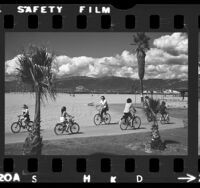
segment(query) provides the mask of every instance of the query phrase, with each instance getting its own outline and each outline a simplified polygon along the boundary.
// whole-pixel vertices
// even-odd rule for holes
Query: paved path
[[[109,125],[90,126],[80,127],[80,133],[78,134],[67,134],[58,136],[56,135],[55,134],[53,129],[46,129],[41,131],[42,137],[43,135],[43,140],[49,140],[66,139],[77,138],[86,137],[107,136],[114,135],[118,135],[134,133],[145,132],[149,132],[151,129],[151,123],[148,123],[145,116],[144,115],[141,111],[142,110],[138,110],[138,114],[141,118],[142,122],[140,129],[132,130],[121,130],[117,122],[113,122]],[[14,143],[24,142],[25,139],[27,135],[27,132],[23,132],[15,134],[14,134],[10,132],[5,134],[5,144]],[[181,119],[173,118],[171,116],[170,123],[170,124],[161,125],[159,122],[159,129],[170,129],[184,127],[183,122]]]

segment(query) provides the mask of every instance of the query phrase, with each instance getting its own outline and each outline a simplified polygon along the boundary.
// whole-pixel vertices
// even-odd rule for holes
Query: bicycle
[[[146,108],[144,108],[144,111],[148,122],[152,122],[154,117],[153,116],[151,112]]]
[[[141,125],[141,121],[140,117],[135,115],[135,113],[132,113],[131,116],[129,116],[125,121],[125,116],[122,117],[120,122],[119,122],[121,130],[127,130],[129,126],[130,127],[132,128],[130,129],[139,129]]]
[[[13,123],[12,123],[11,127],[11,131],[14,133],[19,133],[21,130],[21,128],[25,129],[29,132],[31,132],[33,128],[33,121],[22,121],[24,120],[20,118],[24,115],[18,115],[17,118],[18,116],[18,121]]]
[[[69,131],[73,134],[75,134],[79,132],[80,128],[79,124],[75,122],[74,117],[72,117],[69,121],[65,120],[65,121],[61,123],[57,123],[55,126],[54,131],[56,135],[60,135],[64,133],[65,132],[69,132]]]
[[[103,113],[103,118],[101,117],[101,113],[102,107],[100,106],[96,106],[96,108],[98,112],[96,115],[95,113],[94,120],[95,125],[99,125],[103,122],[106,124],[110,124],[111,120],[111,118],[110,114],[106,112],[107,113]]]
[[[167,113],[162,115],[161,115],[160,119],[160,123],[163,124],[168,124],[170,120],[169,114]]]

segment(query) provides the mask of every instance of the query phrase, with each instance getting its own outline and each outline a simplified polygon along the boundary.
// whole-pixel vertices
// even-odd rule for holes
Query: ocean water
[[[95,106],[88,106],[88,103],[92,103],[97,104],[100,100],[101,94],[76,94],[75,96],[71,96],[68,94],[57,94],[55,102],[50,99],[41,105],[41,125],[43,129],[52,129],[59,120],[60,116],[60,110],[62,106],[67,106],[67,112],[72,115],[75,116],[75,120],[82,126],[94,126],[93,119],[94,116],[97,112]],[[33,119],[34,115],[35,98],[34,94],[24,93],[5,93],[5,132],[10,132],[10,126],[13,122],[17,120],[17,115],[22,114],[22,108],[23,104],[28,104],[29,108],[31,120]],[[140,103],[140,95],[126,94],[104,94],[109,104],[125,104],[127,98],[132,98],[133,103]],[[158,98],[162,100],[165,99],[168,101],[167,104],[172,105],[183,106],[187,106],[187,97],[183,103],[180,97],[176,97],[170,96],[165,97],[160,95],[154,95],[154,98]],[[117,112],[110,108],[110,112],[112,117],[112,122],[116,122],[120,117],[121,112]]]

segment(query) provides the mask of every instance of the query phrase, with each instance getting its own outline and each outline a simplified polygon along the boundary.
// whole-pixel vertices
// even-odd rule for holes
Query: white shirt
[[[22,111],[23,115],[29,114],[29,110],[27,109],[23,109]]]
[[[130,112],[130,108],[132,105],[132,103],[127,103],[125,104],[124,113],[129,113]]]
[[[107,102],[108,101],[104,100],[105,101],[101,100],[100,103],[103,107],[104,109],[107,105]]]

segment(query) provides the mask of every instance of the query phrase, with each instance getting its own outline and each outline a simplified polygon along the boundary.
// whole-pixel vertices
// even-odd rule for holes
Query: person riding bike
[[[144,108],[147,113],[150,113],[149,106],[150,108],[149,100],[149,96],[145,96],[145,99],[143,105]]]
[[[127,121],[128,117],[131,117],[134,112],[135,114],[136,110],[133,105],[132,100],[129,98],[128,98],[126,103],[125,106],[124,110],[124,114],[123,118],[125,119],[125,123]]]
[[[25,103],[23,106],[22,114],[23,118],[22,119],[24,122],[25,123],[27,124],[30,120],[29,109],[27,105]]]
[[[143,104],[144,106],[144,108],[148,108],[149,106],[149,96],[145,96],[145,99]]]
[[[100,104],[102,108],[101,110],[100,117],[101,115],[101,119],[103,119],[103,115],[106,114],[106,113],[109,109],[107,101],[104,96],[101,96],[101,99]]]
[[[72,118],[74,117],[70,115],[69,115],[66,110],[66,108],[64,105],[61,109],[61,116],[60,120],[62,123],[65,122],[69,122],[70,123]],[[70,120],[67,119],[68,117],[69,119]]]
[[[162,117],[165,117],[167,114],[168,116],[167,109],[165,101],[162,101],[161,105],[160,106],[160,113]]]

